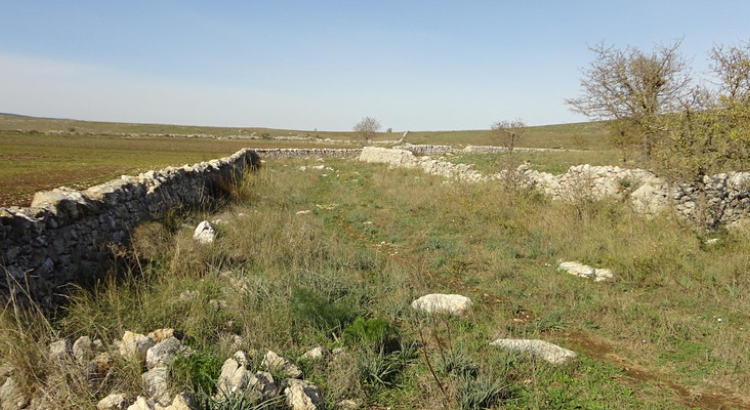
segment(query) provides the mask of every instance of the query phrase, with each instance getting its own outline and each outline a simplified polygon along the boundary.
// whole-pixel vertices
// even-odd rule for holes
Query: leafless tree
[[[504,120],[493,123],[491,127],[492,136],[500,145],[504,147],[510,152],[512,152],[516,145],[522,138],[526,130],[526,125],[521,119],[515,119],[517,120],[510,121]]]
[[[750,42],[742,42],[738,45],[732,45],[727,47],[720,45],[714,46],[709,55],[713,62],[711,67],[718,78],[723,94],[728,100],[747,103],[750,102]]]
[[[679,102],[688,94],[691,81],[686,62],[677,52],[682,42],[678,41],[670,45],[657,45],[651,53],[646,53],[635,47],[628,47],[622,50],[600,44],[589,49],[596,55],[589,69],[584,69],[581,84],[583,95],[578,98],[565,100],[572,110],[595,120],[612,120],[613,129],[617,142],[622,146],[637,142],[642,147],[642,151],[649,159],[661,133],[659,121],[662,115],[679,109]]]
[[[377,119],[368,116],[361,119],[358,123],[354,125],[353,130],[359,134],[367,143],[371,142],[375,136],[377,131],[382,127],[380,123]]]

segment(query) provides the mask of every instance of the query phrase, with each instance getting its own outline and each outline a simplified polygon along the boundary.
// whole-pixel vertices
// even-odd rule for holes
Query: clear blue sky
[[[750,39],[750,2],[746,0],[509,1],[387,1],[283,1],[204,1],[0,0],[0,112],[89,120],[231,126],[258,126],[312,130],[349,130],[362,116],[373,116],[395,130],[485,129],[498,120],[521,119],[531,125],[585,121],[584,117],[571,113],[563,100],[579,95],[580,70],[591,62],[592,54],[587,47],[603,41],[616,47],[635,46],[648,50],[656,43],[669,43],[682,38],[681,55],[691,60],[695,75],[707,70],[706,54],[714,44],[736,44]]]

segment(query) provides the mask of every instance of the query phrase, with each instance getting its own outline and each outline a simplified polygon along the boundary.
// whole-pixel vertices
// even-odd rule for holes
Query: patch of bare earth
[[[614,352],[618,347],[613,345],[610,341],[592,337],[586,334],[578,332],[571,332],[566,335],[569,342],[573,345],[578,347],[578,351],[598,360],[607,361],[622,368],[622,376],[617,378],[619,382],[632,385],[640,383],[649,384],[659,389],[671,391],[677,404],[691,408],[712,409],[750,409],[750,401],[727,388],[715,385],[709,384],[698,393],[687,387],[673,381],[653,370],[641,365],[633,363]]]

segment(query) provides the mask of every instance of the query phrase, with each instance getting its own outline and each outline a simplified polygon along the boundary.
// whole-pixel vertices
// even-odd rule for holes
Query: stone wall
[[[592,166],[584,164],[570,167],[566,173],[559,175],[536,171],[524,164],[514,170],[505,170],[493,175],[485,175],[464,164],[456,164],[426,156],[418,157],[407,150],[366,147],[360,157],[360,161],[385,163],[394,166],[423,169],[427,173],[465,182],[477,182],[500,181],[509,177],[522,186],[533,187],[553,199],[571,202],[599,200],[610,198],[628,199],[636,211],[652,215],[671,209],[686,218],[709,228],[732,225],[750,219],[750,173],[744,172],[721,173],[704,178],[705,189],[703,197],[696,187],[687,183],[671,184],[649,171],[640,169],[625,169],[615,166]],[[705,212],[699,212],[702,203]]]
[[[339,149],[331,148],[327,149],[323,148],[319,149],[315,148],[259,148],[261,149],[253,149],[261,158],[297,158],[320,157],[338,157],[342,158],[347,157],[355,157],[361,154],[362,149]]]
[[[180,167],[169,167],[159,171],[150,171],[137,176],[127,176],[81,191],[65,188],[36,193],[30,207],[0,208],[0,272],[4,272],[4,279],[0,284],[0,300],[11,296],[24,302],[30,297],[44,307],[54,306],[55,295],[64,294],[66,285],[73,283],[85,286],[93,283],[111,262],[113,248],[127,243],[134,228],[141,222],[162,217],[169,211],[178,208],[199,206],[210,198],[220,196],[246,172],[260,166],[260,157],[253,151],[244,149],[226,158]]]

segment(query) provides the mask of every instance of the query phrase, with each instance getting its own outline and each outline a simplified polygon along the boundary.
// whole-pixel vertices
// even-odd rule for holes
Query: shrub
[[[298,323],[309,325],[326,333],[330,333],[339,334],[344,327],[355,319],[359,315],[360,311],[357,298],[350,294],[339,297],[328,297],[306,288],[297,287],[293,290],[289,303],[293,319]]]

